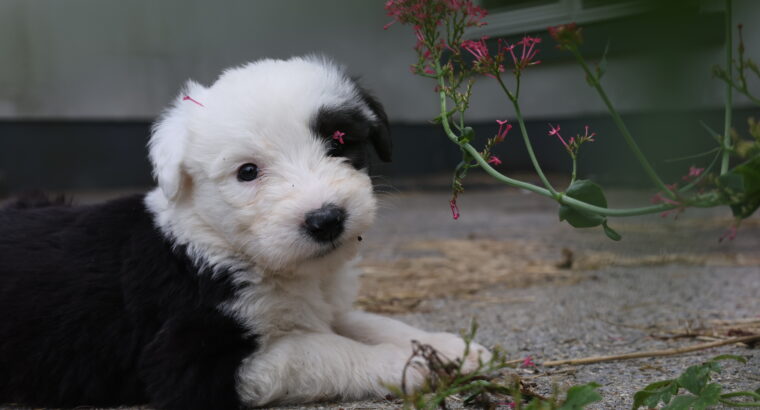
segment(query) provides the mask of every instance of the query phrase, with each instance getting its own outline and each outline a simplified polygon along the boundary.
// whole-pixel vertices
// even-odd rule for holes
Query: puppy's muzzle
[[[347,215],[345,209],[334,204],[324,204],[321,208],[308,212],[305,216],[303,227],[306,233],[314,240],[321,243],[331,242],[338,238],[344,231],[344,225]]]

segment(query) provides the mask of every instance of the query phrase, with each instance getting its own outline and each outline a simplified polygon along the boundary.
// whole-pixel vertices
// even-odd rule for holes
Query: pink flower
[[[184,101],[190,101],[200,106],[204,107],[204,105],[196,100],[189,96],[185,96],[181,99]]]
[[[461,9],[463,5],[461,1],[457,0],[448,0],[446,1],[451,9],[456,11]]]
[[[536,364],[533,362],[532,357],[531,355],[527,355],[523,360],[521,364],[522,367],[536,367]]]
[[[460,214],[459,209],[456,203],[456,198],[454,198],[450,200],[450,206],[452,213],[452,217],[455,221],[459,218]]]
[[[420,25],[441,25],[446,18],[450,18],[452,15],[464,17],[464,23],[466,27],[475,26],[481,26],[485,24],[481,21],[487,14],[486,10],[474,5],[472,0],[442,0],[437,1],[423,0],[388,0],[385,4],[385,9],[388,15],[393,20],[384,26],[385,29],[396,22],[417,24]]]
[[[585,125],[585,133],[584,138],[588,141],[593,142],[595,141],[593,138],[596,134],[592,132],[589,136],[589,126],[587,125]]]
[[[698,168],[694,166],[690,166],[689,171],[687,175],[681,178],[685,181],[690,181],[694,179],[699,177],[704,171],[706,169],[702,168]]]
[[[582,42],[581,28],[578,27],[576,23],[571,23],[549,27],[548,29],[549,33],[554,40],[558,43],[558,48],[567,48],[571,46],[576,46],[581,44]]]
[[[487,23],[480,21],[487,16],[487,11],[484,9],[473,4],[472,1],[468,1],[465,3],[466,7],[467,23],[468,26],[483,26]]]
[[[519,58],[513,50],[517,47],[514,45],[508,45],[504,47],[504,50],[509,52],[513,60],[516,71],[520,71],[531,65],[535,65],[540,63],[540,61],[533,61],[539,51],[535,46],[541,42],[541,37],[534,37],[526,36],[515,44],[522,46]]]
[[[671,205],[675,205],[679,206],[682,205],[681,202],[671,199],[663,195],[662,192],[659,192],[650,198],[650,202],[654,204],[663,203]],[[678,188],[677,184],[671,184],[669,185],[665,185],[668,190],[674,193]],[[667,214],[671,211],[666,211]]]
[[[550,130],[547,135],[553,136],[557,136],[565,148],[569,151],[570,151],[570,147],[562,137],[560,134],[560,126],[558,125],[557,124],[556,128],[550,124],[549,123],[550,129]]]
[[[719,239],[719,242],[721,242],[725,239],[732,241],[734,240],[737,234],[738,228],[736,224],[734,224],[727,230],[723,233]]]
[[[487,161],[487,163],[497,166],[502,164],[502,161],[497,157],[492,155]]]
[[[336,130],[332,136],[332,139],[337,140],[340,144],[344,144],[343,136],[346,134],[338,130]]]
[[[499,125],[499,129],[495,138],[497,143],[500,142],[504,141],[505,138],[508,132],[511,130],[512,126],[510,123],[509,125],[507,120],[496,120],[496,121]]]
[[[559,124],[556,128],[550,124],[549,123],[550,129],[551,130],[547,133],[551,136],[552,135],[559,135],[560,128]]]
[[[422,30],[420,26],[419,25],[415,25],[413,28],[413,30],[417,39],[418,42],[423,43],[424,41],[424,37],[421,30]]]
[[[490,58],[489,52],[485,42],[488,38],[487,36],[483,36],[479,41],[467,40],[462,43],[462,47],[467,51],[471,53],[475,58],[477,62],[484,62]]]
[[[676,208],[662,212],[660,215],[661,218],[666,218],[670,216],[672,214],[674,214],[674,219],[678,219],[678,216],[685,211],[685,207],[678,207]]]

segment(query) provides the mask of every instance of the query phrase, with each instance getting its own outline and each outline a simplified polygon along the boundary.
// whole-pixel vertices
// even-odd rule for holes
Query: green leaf
[[[690,410],[693,404],[697,401],[697,397],[688,395],[681,396],[675,397],[671,403],[663,407],[662,410]]]
[[[525,406],[520,407],[525,410],[552,410],[553,406],[547,401],[535,398]]]
[[[732,211],[735,217],[744,219],[752,215],[760,206],[760,156],[757,156],[737,166],[733,169],[725,174],[719,177],[718,181],[722,191],[728,200]]]
[[[634,401],[632,409],[635,410],[643,406],[649,408],[654,408],[661,402],[665,404],[669,403],[672,396],[677,394],[679,387],[675,380],[664,380],[647,385],[644,389],[635,393],[634,397]]]
[[[696,401],[692,404],[692,408],[696,410],[701,410],[714,405],[718,403],[720,399],[720,395],[722,390],[722,385],[715,383],[711,383],[706,386],[699,395]]]
[[[559,410],[579,410],[585,408],[587,405],[601,400],[602,398],[600,394],[595,389],[601,386],[596,383],[592,382],[584,385],[573,386],[568,390],[566,398]]]
[[[459,142],[462,144],[469,143],[473,138],[475,134],[473,128],[468,126],[463,129],[461,134],[459,138]]]
[[[749,217],[760,205],[760,155],[753,158],[735,167],[732,172],[736,173],[743,176],[745,199],[740,207],[741,214],[736,216],[743,218]]]
[[[721,399],[725,399],[737,397],[749,397],[755,400],[756,401],[760,400],[760,394],[756,393],[757,392],[745,391],[736,391],[738,392],[733,392],[722,394],[720,395]]]
[[[611,239],[615,241],[620,241],[623,237],[617,232],[610,227],[608,225],[606,220],[602,223],[605,234]]]
[[[694,365],[686,369],[677,379],[678,384],[695,395],[699,395],[702,390],[710,379],[710,373],[711,369],[709,365]]]
[[[588,180],[576,180],[567,190],[564,194],[570,197],[587,203],[593,205],[606,208],[608,203],[600,186],[593,182]],[[577,210],[566,205],[561,205],[559,212],[560,221],[566,221],[572,226],[578,228],[585,228],[598,226],[605,222],[606,218],[598,214]]]

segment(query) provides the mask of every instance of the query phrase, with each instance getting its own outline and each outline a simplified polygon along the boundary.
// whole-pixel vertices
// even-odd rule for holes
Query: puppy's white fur
[[[233,269],[241,290],[221,309],[239,320],[260,341],[261,347],[239,366],[237,391],[245,403],[259,405],[275,402],[303,402],[340,397],[353,399],[387,394],[386,384],[399,386],[413,339],[430,344],[452,359],[464,352],[464,342],[453,334],[425,332],[391,319],[353,310],[358,278],[350,263],[357,253],[357,239],[373,222],[376,206],[369,177],[363,170],[356,170],[342,158],[328,156],[326,142],[313,134],[310,124],[319,107],[353,107],[370,119],[378,117],[362,100],[354,83],[336,65],[318,58],[295,58],[288,60],[263,60],[226,71],[209,89],[191,81],[155,128],[150,144],[150,156],[159,185],[145,200],[163,232],[182,245],[186,245],[196,261],[217,269]],[[309,239],[300,229],[306,213],[330,202],[348,210],[344,232],[335,244],[321,244]],[[259,165],[259,177],[250,183],[237,180],[236,171],[245,162]],[[466,361],[472,366],[489,352],[477,345]],[[419,368],[406,375],[411,388],[420,385],[423,375]]]

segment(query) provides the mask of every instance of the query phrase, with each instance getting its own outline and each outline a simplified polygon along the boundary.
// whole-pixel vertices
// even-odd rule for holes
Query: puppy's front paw
[[[450,333],[441,332],[439,333],[430,333],[420,342],[432,346],[442,357],[451,361],[461,360],[465,351],[466,343],[461,337]],[[479,365],[479,361],[486,362],[490,360],[492,356],[491,352],[483,346],[475,342],[471,342],[467,356],[463,358],[464,362],[462,369],[465,373],[475,371]]]

